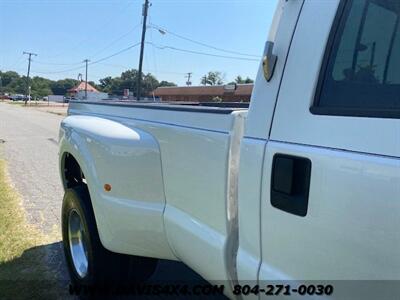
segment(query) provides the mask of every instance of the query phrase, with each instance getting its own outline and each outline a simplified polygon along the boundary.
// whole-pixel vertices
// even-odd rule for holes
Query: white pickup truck
[[[221,103],[217,106],[71,101],[69,115],[62,123],[60,134],[60,169],[65,192],[62,216],[63,240],[70,273],[74,282],[92,284],[124,277],[133,266],[136,279],[151,276],[158,259],[180,260],[207,280],[234,284],[259,283],[277,280],[400,280],[400,5],[398,0],[281,0],[278,5],[258,74],[249,109]],[[235,298],[231,290],[225,289],[227,296]]]

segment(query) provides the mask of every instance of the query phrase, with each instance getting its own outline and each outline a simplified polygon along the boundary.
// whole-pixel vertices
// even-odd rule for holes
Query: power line
[[[108,49],[116,43],[121,40],[125,37],[127,36],[135,30],[142,24],[139,23],[136,25],[131,29],[127,32],[117,38],[109,43],[108,45],[97,51],[89,57],[94,57]]]
[[[165,74],[185,75],[187,75],[187,72],[180,72],[166,71],[155,69],[146,68],[143,72],[144,73],[154,73],[154,75],[157,75],[158,73]],[[126,65],[116,64],[102,63],[98,63],[98,64],[111,67],[118,68],[126,69],[131,67]],[[147,64],[149,65],[148,61]]]
[[[151,47],[152,51],[153,64],[154,64],[155,75],[158,76],[158,65],[157,60],[156,51],[154,47]],[[154,42],[153,36],[153,32],[154,31],[150,30],[150,41],[153,42]],[[151,15],[149,15],[149,23],[153,22],[152,21]]]
[[[105,66],[116,68],[127,68],[127,65],[118,64],[112,63],[113,64],[108,63],[98,62],[98,64]]]
[[[93,65],[107,60],[131,49],[141,44],[142,48],[140,58],[139,69],[138,92],[138,96],[140,96],[141,74],[141,67],[143,59],[143,50],[145,44],[150,44],[152,47],[154,58],[155,69],[157,70],[156,56],[154,50],[157,48],[162,50],[166,49],[181,52],[193,54],[227,59],[247,61],[259,61],[259,56],[251,54],[234,51],[221,48],[186,37],[159,26],[150,21],[148,27],[158,30],[162,33],[167,33],[178,38],[188,41],[192,43],[218,51],[237,55],[238,56],[210,53],[188,49],[184,49],[166,45],[156,45],[151,37],[151,42],[145,42],[145,35],[147,26],[146,21],[147,13],[149,6],[149,1],[145,0],[143,15],[144,19],[143,21],[142,42],[132,45],[117,52],[97,60],[90,62],[85,59],[86,66]],[[81,70],[86,67],[82,62],[69,63],[46,62],[42,61],[30,60],[29,63],[32,61],[39,64],[54,66],[77,66],[66,69],[53,71],[36,71],[33,73],[44,74],[58,74]],[[125,37],[141,25],[137,24],[130,30],[117,38],[96,52],[91,57],[95,57]],[[86,39],[87,41],[93,38],[93,34]],[[190,77],[189,75],[188,81],[190,81]]]
[[[34,60],[32,60],[36,63],[44,65],[54,65],[65,66],[69,66],[78,65],[82,63],[83,62],[67,63],[60,63],[46,62]]]
[[[125,52],[138,46],[141,43],[137,43],[135,44],[130,46],[119,51],[108,56],[89,63],[87,64],[89,65],[93,65],[102,62]],[[85,68],[84,62],[80,62],[81,66],[76,67],[62,70],[56,71],[36,71],[33,73],[42,74],[57,74],[70,72],[80,70]]]
[[[134,44],[115,53],[103,58],[90,63],[89,65],[91,65],[99,63],[113,57],[123,53],[127,51],[136,47],[141,44],[140,42],[135,44]]]
[[[171,46],[165,46],[157,45],[153,43],[149,42],[145,42],[148,44],[152,45],[152,46],[162,50],[168,49],[176,51],[189,53],[199,55],[215,57],[229,59],[246,61],[250,61],[259,62],[259,59],[246,58],[244,57],[230,56],[215,54],[197,51],[179,48]]]
[[[207,56],[222,58],[229,59],[247,61],[253,61],[257,62],[260,60],[256,59],[246,58],[243,57],[229,56],[214,54],[202,52],[178,48],[170,46],[165,46],[157,45],[151,42],[146,42],[146,44],[152,45],[152,46],[162,50],[166,49],[193,54]],[[104,61],[121,54],[127,51],[136,47],[142,43],[139,42],[128,47],[118,51],[112,54],[97,60],[89,63],[88,65],[93,65]],[[82,65],[78,67],[57,71],[47,71],[49,72],[41,71],[35,71],[35,73],[42,74],[56,74],[65,73],[69,72],[83,69],[85,66],[81,63]]]
[[[134,31],[140,24],[138,24],[128,32],[119,37],[115,40],[114,40],[109,44],[105,47],[95,53],[95,54],[89,57],[93,57],[92,58],[99,54],[110,47],[111,46],[116,42],[120,40],[126,36],[130,33]],[[68,63],[60,63],[46,62],[34,60],[36,63],[44,65],[69,66],[79,65],[83,63],[82,62]],[[56,71],[56,73],[59,73],[64,72],[64,71]],[[124,51],[126,51],[126,49],[121,50]],[[71,70],[70,69],[68,70],[64,70],[67,71]],[[47,72],[49,73],[54,73],[52,72]],[[113,55],[110,56],[114,56],[114,53]],[[129,48],[128,50],[131,48],[127,47]],[[46,72],[42,72],[45,73],[47,73]],[[83,67],[78,67],[81,68]]]
[[[9,69],[9,70],[13,69],[13,68],[21,63],[24,56],[24,54],[21,54],[21,55],[14,63],[7,67],[4,67],[4,69]]]
[[[58,74],[65,73],[69,72],[83,69],[85,66],[82,64],[81,66],[73,68],[57,71],[36,71],[33,73],[42,74]]]
[[[261,56],[259,55],[249,54],[236,51],[229,50],[221,48],[208,44],[198,41],[192,39],[178,34],[161,27],[155,24],[151,23],[150,26],[151,27],[158,30],[162,33],[167,33],[184,40],[203,46],[209,48],[219,51],[238,55],[251,57],[255,57],[259,58]]]
[[[75,48],[81,45],[86,43],[91,40],[96,36],[94,33],[99,33],[99,32],[103,33],[104,29],[104,28],[108,28],[111,24],[115,23],[115,17],[110,17],[104,24],[103,26],[99,26],[98,28],[93,31],[91,31],[91,34],[87,37],[78,41],[77,43],[73,43],[74,47],[72,48]],[[117,15],[123,14],[130,10],[128,8],[134,4],[134,2],[130,2],[126,5],[125,5],[119,10],[118,11]],[[69,50],[64,49],[59,52],[55,55],[51,56],[46,57],[48,58],[55,58],[61,56]]]

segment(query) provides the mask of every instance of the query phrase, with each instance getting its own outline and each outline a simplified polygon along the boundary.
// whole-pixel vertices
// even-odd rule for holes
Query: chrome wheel
[[[78,275],[82,278],[86,276],[88,272],[88,257],[87,250],[85,233],[81,217],[77,211],[74,209],[70,211],[68,219],[68,227],[69,245],[72,259],[75,270]]]

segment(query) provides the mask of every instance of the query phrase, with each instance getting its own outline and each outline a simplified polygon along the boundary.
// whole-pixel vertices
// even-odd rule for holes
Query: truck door
[[[266,147],[262,181],[261,216],[262,262],[259,274],[260,282],[274,280],[400,280],[400,271],[400,148],[400,31],[399,27],[400,7],[398,0],[331,0],[327,1],[305,1],[292,42],[279,94],[270,137]]]

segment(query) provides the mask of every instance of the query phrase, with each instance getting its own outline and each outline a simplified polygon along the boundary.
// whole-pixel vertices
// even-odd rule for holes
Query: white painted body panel
[[[263,181],[261,214],[263,243],[262,247],[263,262],[260,273],[260,279],[266,280],[400,280],[400,258],[397,254],[400,250],[400,234],[398,230],[400,223],[400,160],[373,155],[270,141],[267,146]],[[273,208],[270,203],[270,190],[272,157],[276,152],[310,158],[312,162],[312,173],[309,200],[309,210],[306,217],[298,217]]]
[[[278,2],[276,15],[279,15],[273,21],[279,25],[271,25],[274,29],[277,26],[276,34],[271,34],[272,41],[274,44],[273,53],[278,56],[274,74],[270,82],[265,81],[262,64],[260,64],[252,95],[251,104],[249,110],[248,119],[245,130],[245,136],[249,137],[266,139],[268,138],[280,85],[284,71],[287,57],[291,41],[296,25],[299,14],[303,4],[303,0],[290,1],[282,0]]]
[[[89,188],[101,240],[104,246],[110,250],[122,253],[134,253],[138,255],[162,257],[171,259],[175,258],[170,250],[166,239],[162,216],[165,206],[165,200],[161,169],[161,159],[158,145],[155,139],[149,134],[137,129],[133,129],[113,121],[90,116],[69,116],[61,123],[62,132],[60,144],[60,153],[69,153],[73,155],[83,169]],[[111,192],[106,193],[103,188],[106,183],[112,186]],[[63,160],[63,154],[59,158]]]
[[[261,197],[260,199],[262,170],[266,140],[246,138],[242,141],[239,180],[239,248],[237,258],[237,272],[239,284],[245,284],[254,285],[258,275],[259,268],[261,261],[260,215]]]
[[[211,280],[228,281],[232,270],[227,264],[227,259],[230,225],[228,214],[230,192],[228,188],[229,175],[232,165],[231,158],[239,158],[239,154],[230,154],[235,143],[239,145],[242,135],[246,111],[238,111],[228,114],[214,115],[206,113],[190,112],[178,112],[183,117],[175,119],[176,111],[141,109],[130,107],[119,107],[72,103],[69,110],[70,116],[63,122],[63,127],[80,132],[86,149],[96,145],[88,154],[88,159],[97,159],[93,164],[97,170],[95,190],[92,196],[98,221],[98,225],[102,243],[112,251],[140,255],[181,260],[205,278]],[[114,198],[101,190],[102,184],[111,182],[116,193]],[[152,119],[135,118],[142,115],[142,111],[150,111],[153,115]],[[85,131],[85,121],[94,123],[92,130]],[[201,120],[205,124],[204,128],[198,128]],[[92,134],[94,142],[87,143]],[[239,173],[235,167],[233,175]],[[236,189],[238,183],[232,183]],[[168,118],[178,122],[167,121]],[[117,147],[119,141],[122,147]]]
[[[168,105],[171,109],[171,110],[153,109],[135,107],[134,109],[127,105],[100,105],[86,104],[83,102],[72,102],[69,108],[69,114],[83,114],[87,115],[94,114],[98,116],[103,116],[107,118],[121,118],[129,120],[142,121],[146,122],[150,121],[155,124],[159,124],[176,126],[227,133],[231,130],[232,120],[232,116],[229,114],[207,113],[201,113],[186,111],[172,110],[174,107],[180,108],[180,106]],[[147,104],[150,108],[153,104]],[[161,106],[156,104],[155,104],[152,106]],[[219,109],[215,109],[217,112]]]

